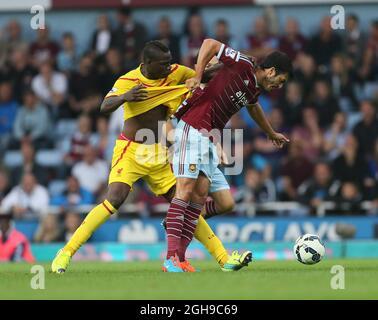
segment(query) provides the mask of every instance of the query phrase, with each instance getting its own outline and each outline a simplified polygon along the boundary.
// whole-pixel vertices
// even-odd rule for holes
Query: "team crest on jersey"
[[[189,167],[189,171],[193,173],[196,172],[196,164],[190,164]]]
[[[114,87],[108,92],[112,93],[116,92],[118,89]]]
[[[225,52],[225,56],[232,58],[230,59],[235,59],[237,53],[238,52],[233,49],[228,47],[229,48],[226,48]]]

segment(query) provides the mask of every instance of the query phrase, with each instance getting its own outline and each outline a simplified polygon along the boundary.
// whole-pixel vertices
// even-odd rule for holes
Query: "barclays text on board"
[[[329,241],[336,241],[341,239],[336,232],[336,225],[341,223],[353,226],[356,231],[353,239],[371,239],[378,238],[378,217],[354,217],[297,218],[253,218],[231,217],[221,217],[207,220],[210,225],[223,242],[227,243],[238,242],[260,241],[264,242],[283,241],[293,241],[302,234],[307,233],[314,233],[319,235],[323,239]],[[93,242],[112,242],[131,243],[138,244],[157,243],[165,240],[165,233],[161,225],[161,219],[155,218],[148,219],[121,219],[109,221],[96,231],[91,240]],[[22,231],[31,239],[37,228],[38,222],[17,222],[17,228]]]
[[[280,241],[293,241],[303,234],[306,233],[318,234],[323,240],[336,241],[341,239],[336,232],[336,225],[340,223],[353,225],[356,228],[355,239],[368,239],[377,238],[378,226],[378,218],[357,217],[327,218],[311,218],[303,219],[281,218],[231,218],[220,218],[207,220],[208,222],[221,240],[226,243],[238,242],[261,241],[265,242]],[[118,234],[118,241],[126,243],[138,243],[143,242],[154,243],[158,241],[164,241],[165,234],[160,225],[160,221],[150,220],[132,220],[120,226]]]

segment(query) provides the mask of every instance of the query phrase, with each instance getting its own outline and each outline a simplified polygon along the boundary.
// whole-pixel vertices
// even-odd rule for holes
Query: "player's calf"
[[[223,202],[217,203],[217,202],[213,200],[208,200],[210,201],[206,201],[204,208],[202,211],[201,215],[206,219],[216,216],[232,212],[234,210],[235,204],[233,200],[228,202]]]
[[[202,213],[202,216],[206,219],[219,215],[229,213],[233,211],[235,206],[235,202],[230,191],[230,189],[222,189],[211,193],[211,198],[212,196],[213,200],[208,201],[205,203],[205,207]]]

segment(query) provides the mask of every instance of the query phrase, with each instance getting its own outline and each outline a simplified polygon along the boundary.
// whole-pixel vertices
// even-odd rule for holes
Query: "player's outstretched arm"
[[[223,63],[220,62],[218,63],[213,64],[209,65],[209,63],[204,71],[201,81],[201,83],[208,83],[221,68],[223,68]]]
[[[287,138],[282,134],[275,132],[274,130],[267,119],[264,113],[260,104],[259,103],[255,103],[255,104],[247,106],[248,111],[253,120],[258,124],[260,128],[264,131],[275,146],[281,148],[284,144],[289,142],[289,139]]]
[[[201,82],[203,75],[207,65],[210,61],[219,51],[222,45],[222,43],[214,39],[205,39],[202,44],[199,52],[195,69],[196,73],[195,77],[187,80],[186,85],[189,89],[193,89],[199,86]]]
[[[143,85],[137,85],[125,93],[118,96],[105,97],[101,105],[100,110],[101,113],[108,114],[114,111],[125,102],[133,102],[142,101],[146,99],[147,99],[148,95],[146,90],[143,90]]]

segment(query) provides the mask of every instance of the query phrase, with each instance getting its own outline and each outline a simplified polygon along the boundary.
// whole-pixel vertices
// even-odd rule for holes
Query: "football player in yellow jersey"
[[[127,197],[134,183],[141,178],[146,181],[152,191],[157,195],[163,195],[169,202],[174,195],[176,180],[167,158],[167,148],[161,145],[158,140],[159,134],[166,119],[174,112],[185,96],[188,90],[183,83],[194,76],[194,70],[177,64],[171,65],[171,55],[168,48],[158,40],[147,43],[143,51],[141,65],[118,79],[103,101],[101,107],[101,113],[111,113],[122,105],[124,109],[124,127],[115,144],[109,179],[109,185],[105,200],[90,211],[83,222],[63,249],[60,249],[52,263],[52,271],[58,273],[65,273],[72,257],[82,244],[86,242],[96,229],[118,210]],[[235,253],[229,257],[221,242],[214,234],[204,219],[200,217],[196,231],[196,237],[211,253],[222,267],[226,264],[230,267],[226,271],[238,270],[250,263],[251,253],[247,252],[242,255]],[[219,211],[227,211],[232,209],[233,203],[222,202],[216,205]],[[181,268],[185,271],[193,271],[191,266],[186,262]]]

